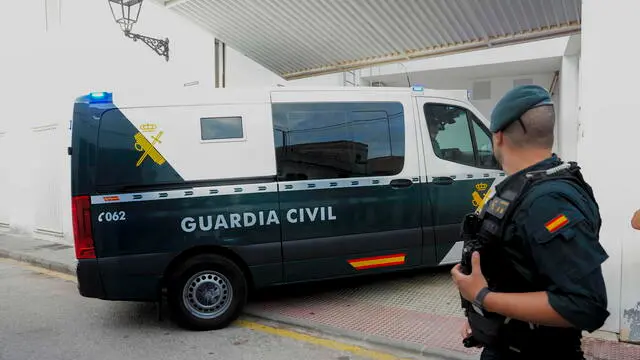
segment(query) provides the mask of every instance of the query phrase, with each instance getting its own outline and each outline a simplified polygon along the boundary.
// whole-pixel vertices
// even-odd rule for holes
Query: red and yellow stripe
[[[362,270],[374,268],[393,266],[401,265],[405,264],[406,254],[401,253],[399,254],[388,255],[354,259],[348,260],[348,263],[357,270]]]
[[[569,223],[569,220],[565,215],[561,214],[556,217],[545,224],[546,229],[550,232],[552,233],[563,227]]]
[[[120,200],[119,196],[106,196],[104,197],[103,198],[103,199],[105,202],[118,201]]]

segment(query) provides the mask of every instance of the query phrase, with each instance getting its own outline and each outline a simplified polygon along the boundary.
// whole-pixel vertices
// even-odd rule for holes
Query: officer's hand
[[[474,252],[472,255],[472,271],[470,275],[466,275],[461,272],[460,265],[459,263],[450,271],[454,282],[458,288],[462,296],[469,301],[473,301],[473,300],[481,289],[487,286],[487,282],[481,270],[480,263],[480,256],[478,252]]]
[[[461,330],[461,335],[463,339],[469,337],[472,333],[470,325],[468,321],[469,320],[465,320],[463,326]]]
[[[465,320],[463,326],[461,330],[461,335],[463,339],[464,339],[472,335],[472,331],[469,323],[468,320]],[[479,344],[474,346],[477,348],[481,348],[484,346],[481,344]]]

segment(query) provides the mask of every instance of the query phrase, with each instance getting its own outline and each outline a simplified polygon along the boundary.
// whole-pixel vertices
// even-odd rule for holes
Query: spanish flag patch
[[[569,223],[569,219],[563,214],[561,214],[556,217],[545,224],[546,229],[551,233],[552,233],[565,226]]]

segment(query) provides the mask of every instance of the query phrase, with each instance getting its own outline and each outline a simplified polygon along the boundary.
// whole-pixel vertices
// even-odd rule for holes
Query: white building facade
[[[640,123],[632,113],[637,105],[638,96],[634,86],[640,79],[640,70],[637,65],[636,49],[632,44],[636,36],[632,27],[635,19],[640,12],[640,2],[633,0],[612,0],[604,2],[591,0],[583,0],[583,17],[582,44],[579,62],[571,66],[579,68],[578,116],[579,124],[577,158],[584,169],[585,176],[593,187],[599,203],[603,220],[600,241],[611,256],[604,266],[611,315],[606,328],[618,333],[622,340],[640,343],[640,288],[636,276],[640,271],[640,232],[631,228],[630,221],[633,212],[640,207],[640,191],[637,187],[640,171],[638,163]]]

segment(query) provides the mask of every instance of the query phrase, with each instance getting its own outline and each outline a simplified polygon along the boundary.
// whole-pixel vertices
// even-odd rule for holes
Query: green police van
[[[319,88],[219,89],[207,94],[160,99],[149,96],[128,97],[101,91],[78,98],[74,106],[71,147],[73,220],[79,294],[86,297],[122,301],[159,301],[165,292],[172,314],[181,326],[194,329],[215,329],[227,326],[240,313],[250,289],[271,286],[451,264],[459,261],[462,245],[458,238],[462,217],[480,205],[488,189],[505,176],[492,154],[492,143],[486,120],[468,100],[467,91],[431,90],[416,86],[409,88]]]

